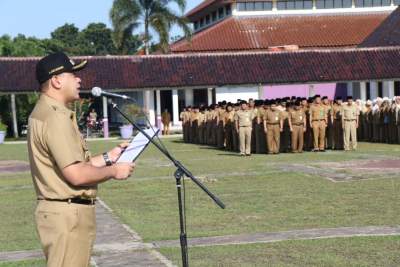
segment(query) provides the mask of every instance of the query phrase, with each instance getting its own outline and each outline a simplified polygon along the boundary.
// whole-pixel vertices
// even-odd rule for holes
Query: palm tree
[[[144,26],[143,42],[146,54],[149,54],[149,43],[151,38],[150,33],[150,27],[158,34],[161,49],[167,53],[169,46],[169,32],[173,24],[178,25],[183,31],[187,39],[192,34],[187,19],[177,14],[167,6],[171,3],[176,3],[182,12],[185,10],[186,0],[114,0],[112,8],[110,12],[110,16],[114,29],[113,39],[116,46],[119,50],[123,49],[125,40],[132,34],[132,31],[140,25]]]

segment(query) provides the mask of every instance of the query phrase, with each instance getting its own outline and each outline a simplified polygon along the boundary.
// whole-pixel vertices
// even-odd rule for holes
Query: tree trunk
[[[149,55],[149,20],[147,11],[146,10],[145,19],[145,23],[144,21],[145,27],[145,34],[144,38],[145,54],[148,55]]]
[[[19,136],[18,132],[17,119],[17,112],[16,107],[15,94],[11,94],[11,108],[12,114],[13,128],[14,138],[18,138]]]

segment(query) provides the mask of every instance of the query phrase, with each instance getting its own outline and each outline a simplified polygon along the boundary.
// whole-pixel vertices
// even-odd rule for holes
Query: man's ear
[[[61,77],[59,75],[55,75],[53,76],[52,76],[49,80],[51,87],[53,87],[55,89],[61,89]]]

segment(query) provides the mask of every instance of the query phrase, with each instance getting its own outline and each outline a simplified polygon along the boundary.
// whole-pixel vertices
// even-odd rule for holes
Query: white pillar
[[[264,99],[263,88],[263,87],[260,83],[258,86],[258,99]]]
[[[156,125],[159,129],[161,126],[161,101],[160,90],[156,90]]]
[[[16,105],[15,98],[15,94],[11,94],[11,107],[12,111],[13,129],[14,137],[17,138],[19,137],[18,130],[17,122]]]
[[[172,90],[172,96],[173,114],[173,125],[179,125],[179,114],[178,97],[178,90],[174,89],[176,90]]]
[[[371,100],[376,99],[378,96],[378,82],[374,81],[370,81],[370,96]]]
[[[149,119],[150,123],[154,126],[156,123],[156,114],[154,100],[154,91],[149,91]]]
[[[213,88],[209,88],[207,89],[208,97],[208,105],[214,104],[213,103]]]
[[[366,83],[367,82],[360,82],[360,99],[364,101],[368,100],[367,99]]]
[[[390,98],[391,100],[394,96],[394,81],[384,81],[383,84],[383,96],[386,97]]]
[[[109,136],[109,129],[108,124],[109,126],[108,119],[108,108],[107,97],[103,96],[102,98],[103,114],[103,132],[104,138],[108,138]]]
[[[353,96],[353,82],[348,82],[347,85],[347,95],[349,96]]]
[[[184,90],[185,94],[185,106],[192,106],[194,102],[194,98],[193,89],[186,89]]]
[[[153,91],[149,90],[145,90],[143,94],[144,94],[144,109],[146,114],[147,114],[150,124],[155,125],[155,120],[154,101],[154,95]]]

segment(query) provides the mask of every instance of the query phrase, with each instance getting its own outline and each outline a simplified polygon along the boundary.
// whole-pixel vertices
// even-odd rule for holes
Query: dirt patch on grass
[[[288,166],[282,166],[282,169],[289,171],[296,171],[321,176],[334,182],[352,181],[357,180],[374,179],[393,178],[397,177],[400,178],[400,159],[381,159],[379,160],[356,160],[341,162],[324,162],[309,164],[292,164]]]
[[[2,174],[6,174],[18,172],[25,172],[30,171],[30,168],[29,163],[22,161],[16,161],[10,160],[12,161],[0,161],[0,175]]]

